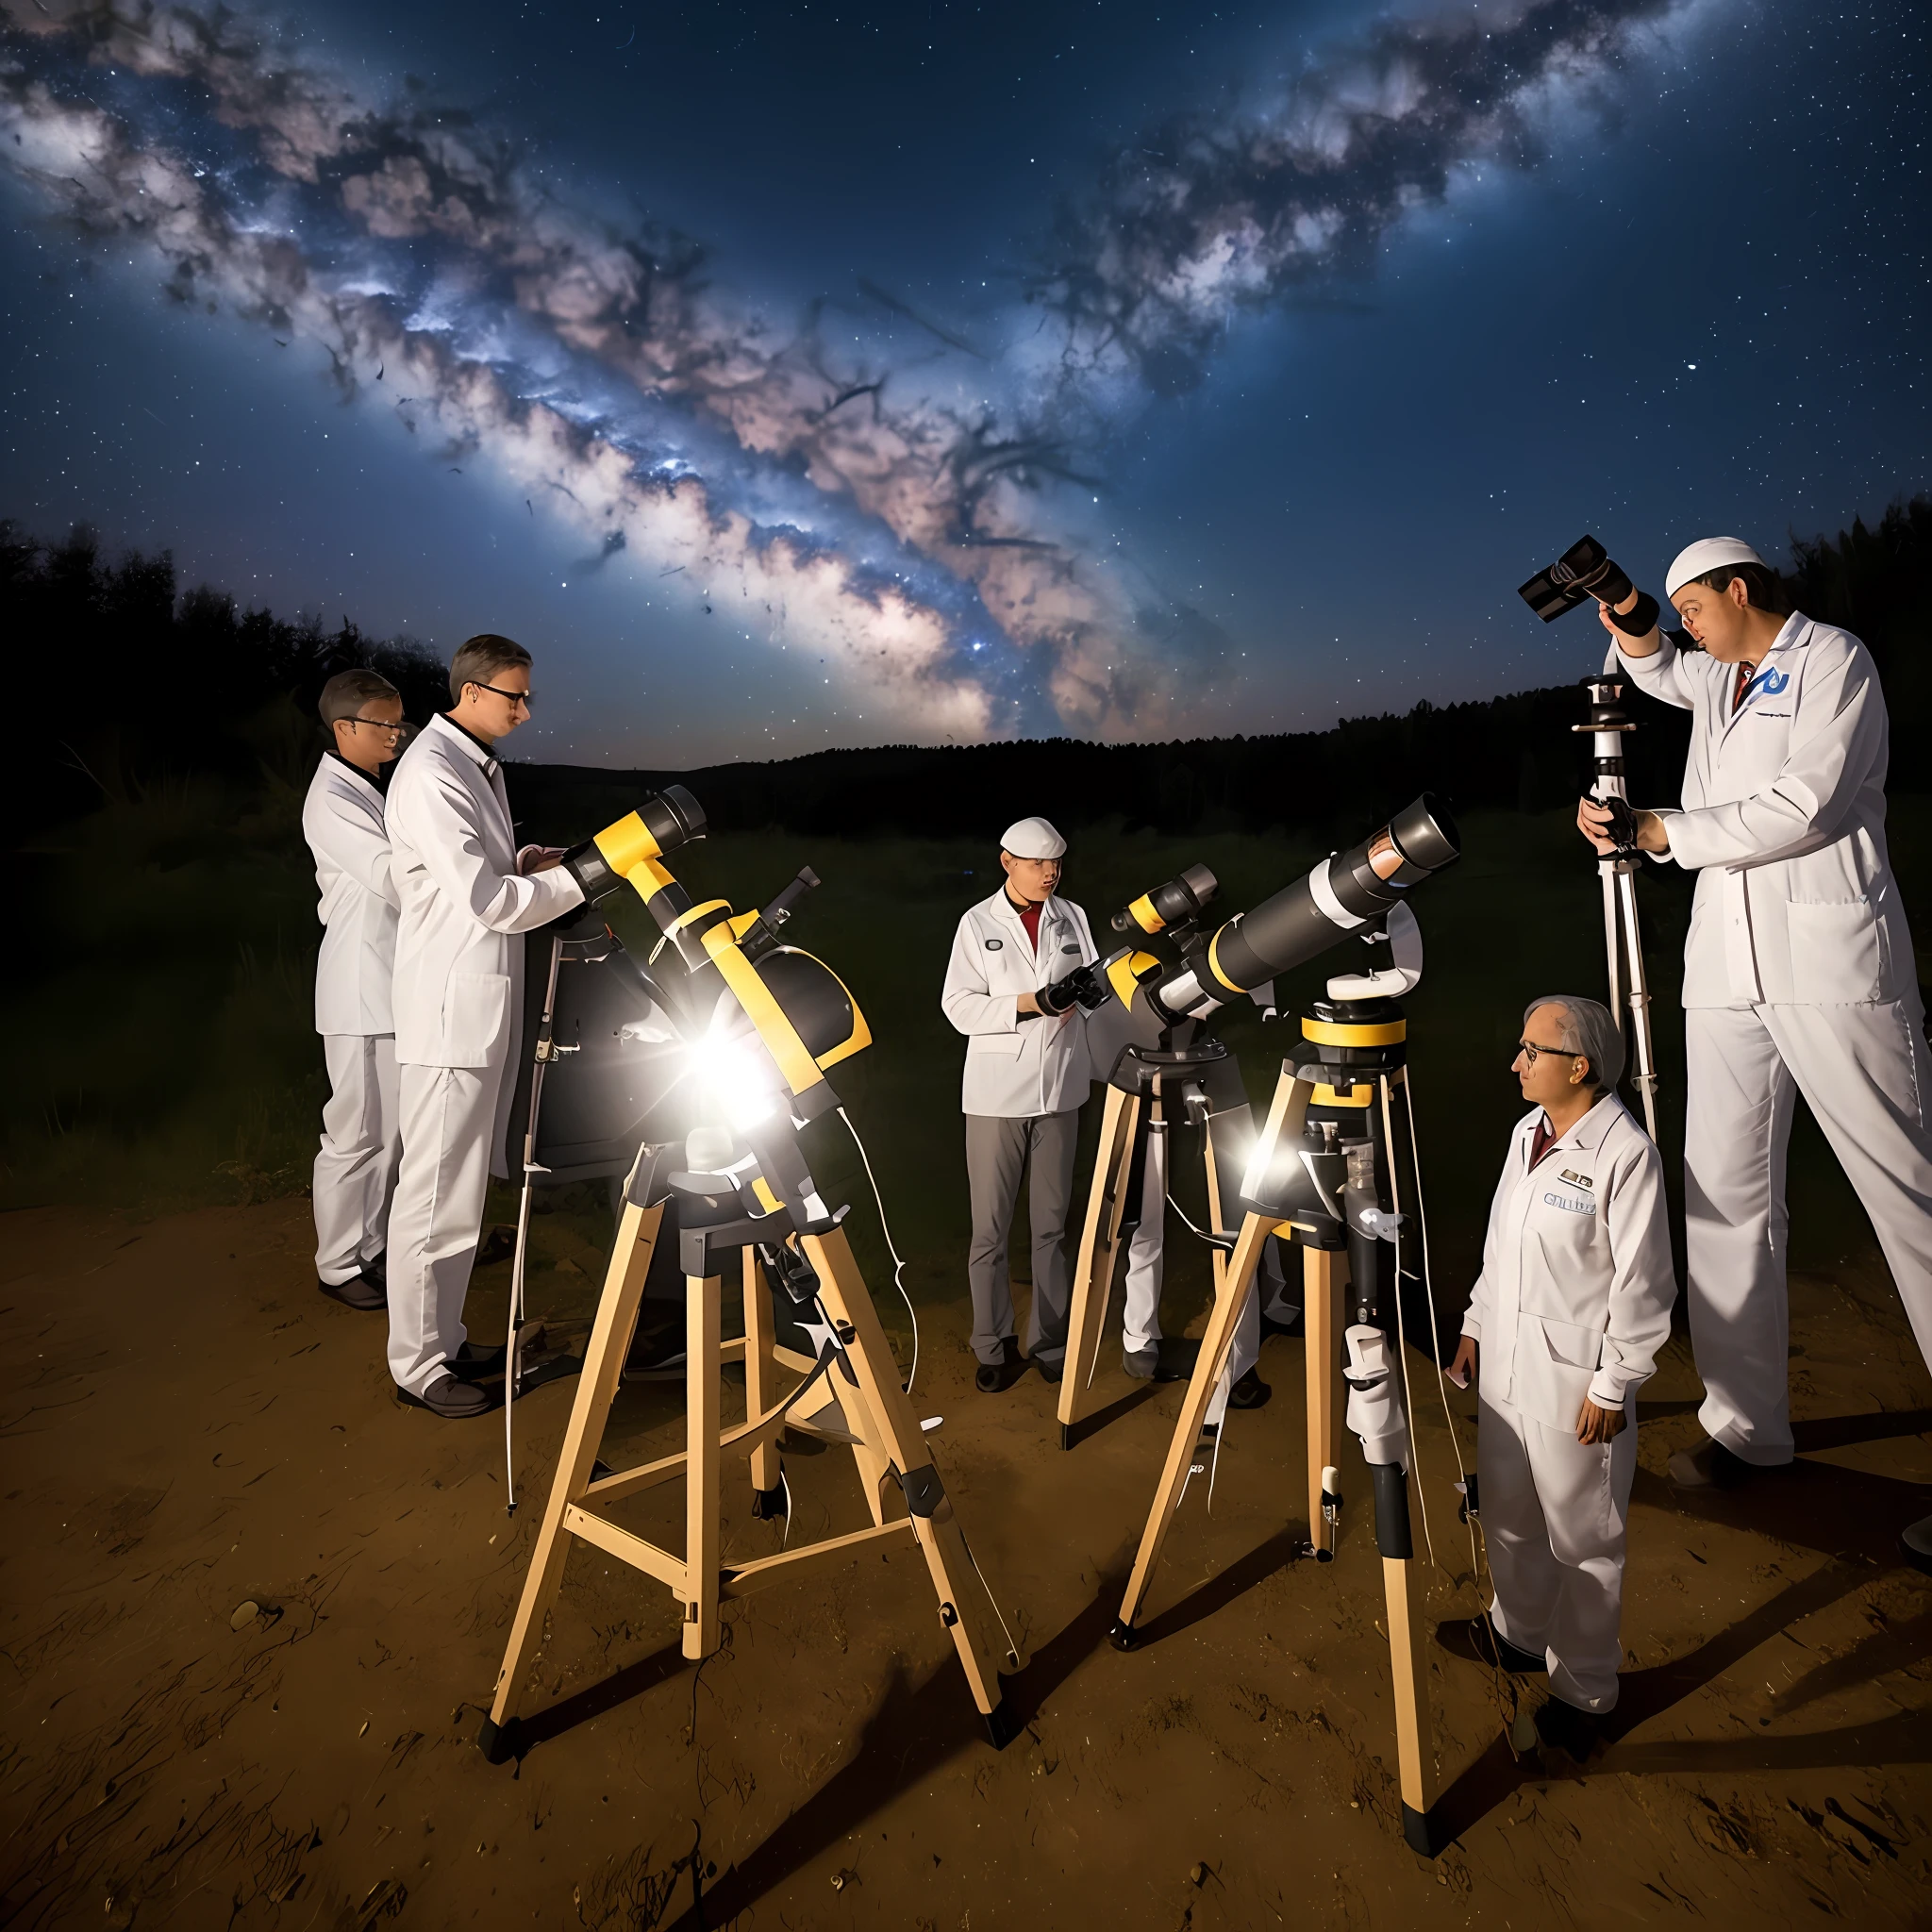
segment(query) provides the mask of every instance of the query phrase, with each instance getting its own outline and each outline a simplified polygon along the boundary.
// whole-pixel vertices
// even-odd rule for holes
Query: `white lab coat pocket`
[[[447,1066],[487,1066],[507,1038],[511,981],[506,974],[457,972],[450,976],[443,1012],[443,1034]]]
[[[1580,1324],[1524,1315],[1520,1321],[1516,1363],[1514,1400],[1521,1410],[1554,1428],[1573,1430],[1596,1369],[1602,1342],[1602,1332]]]
[[[969,1036],[967,1049],[969,1057],[1017,1057],[1023,1049],[1023,1036],[1019,1031],[1009,1033],[989,1034],[976,1034]]]
[[[1879,925],[1873,905],[1866,899],[1836,903],[1791,901],[1787,908],[1793,1001],[1807,1005],[1868,1004],[1880,999],[1884,960]]]

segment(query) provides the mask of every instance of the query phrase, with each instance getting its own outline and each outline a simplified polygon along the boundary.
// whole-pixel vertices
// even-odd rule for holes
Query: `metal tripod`
[[[1641,1100],[1646,1129],[1654,1142],[1657,1138],[1657,1090],[1651,1003],[1634,883],[1641,858],[1629,852],[1600,858],[1598,868],[1602,889],[1610,1008],[1623,1034],[1632,1070],[1630,1078]],[[1591,721],[1571,729],[1592,734],[1595,775],[1591,795],[1602,802],[1628,800],[1623,736],[1637,729],[1621,709],[1622,681],[1605,674],[1582,680],[1591,696]]]

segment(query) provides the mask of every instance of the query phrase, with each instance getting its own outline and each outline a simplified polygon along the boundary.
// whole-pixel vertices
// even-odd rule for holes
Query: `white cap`
[[[1692,580],[1721,568],[1748,564],[1766,568],[1764,561],[1751,546],[1735,538],[1718,537],[1697,541],[1680,552],[1668,572],[1665,586],[1667,597],[1674,596],[1677,590]]]
[[[1040,860],[1061,858],[1067,850],[1066,841],[1052,824],[1041,816],[1024,818],[1008,826],[1001,837],[1001,849],[1013,857]]]

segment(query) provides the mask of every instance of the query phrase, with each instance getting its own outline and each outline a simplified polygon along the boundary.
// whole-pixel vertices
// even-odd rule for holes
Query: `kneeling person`
[[[337,675],[323,687],[318,709],[333,741],[314,774],[303,807],[302,830],[315,860],[324,934],[317,963],[315,1016],[331,1087],[311,1182],[318,1280],[324,1292],[354,1309],[375,1310],[385,1307],[385,1238],[399,1154],[397,1070],[391,996],[399,898],[385,820],[384,774],[406,735],[401,696],[386,677],[360,668]]]
[[[1628,1505],[1637,1459],[1635,1391],[1652,1374],[1676,1291],[1658,1152],[1614,1094],[1624,1053],[1612,1015],[1595,1001],[1551,995],[1529,1008],[1513,1069],[1534,1110],[1518,1124],[1491,1208],[1481,1274],[1473,1291],[1452,1375],[1465,1387],[1480,1349],[1479,1499],[1495,1594],[1491,1613],[1503,1665],[1518,1671],[1549,1670],[1554,1696],[1538,1715],[1539,1733],[1580,1760],[1591,1750],[1598,1718],[1617,1704],[1622,1581]]]

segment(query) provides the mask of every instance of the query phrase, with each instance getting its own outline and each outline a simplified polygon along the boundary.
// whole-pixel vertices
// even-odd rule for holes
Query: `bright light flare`
[[[775,1066],[760,1044],[713,1030],[687,1048],[687,1064],[704,1097],[722,1111],[734,1130],[741,1132],[768,1119],[774,1111],[781,1082]]]

